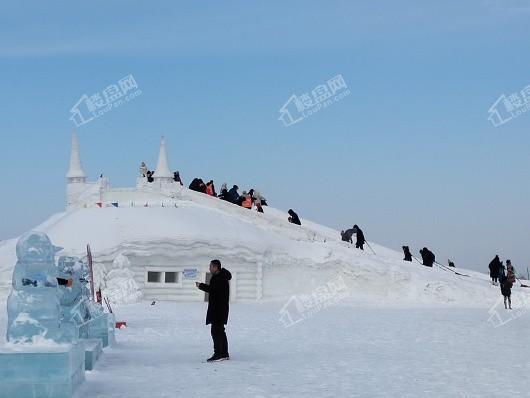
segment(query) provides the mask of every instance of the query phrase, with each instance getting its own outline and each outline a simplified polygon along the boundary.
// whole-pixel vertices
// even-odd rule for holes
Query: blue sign
[[[198,269],[194,268],[196,269],[184,269],[183,272],[183,279],[188,279],[186,280],[192,279],[194,280],[198,278],[199,273]]]

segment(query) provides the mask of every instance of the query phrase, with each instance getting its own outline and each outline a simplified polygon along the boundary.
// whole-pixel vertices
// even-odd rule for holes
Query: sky
[[[530,84],[530,5],[524,1],[367,1],[310,2],[295,1],[155,2],[123,1],[66,2],[4,1],[0,4],[0,158],[4,170],[0,193],[0,240],[15,237],[46,220],[51,214],[65,210],[65,184],[72,129],[77,129],[83,163],[91,181],[104,173],[114,186],[134,186],[141,160],[155,169],[161,135],[166,136],[170,167],[180,172],[186,184],[196,177],[260,190],[275,208],[296,210],[300,216],[341,230],[359,224],[368,239],[399,250],[406,243],[416,255],[422,246],[428,246],[442,263],[450,258],[459,266],[485,271],[494,254],[510,259],[521,272],[530,266],[529,233],[530,111],[525,113],[520,93]],[[131,74],[140,91],[135,98],[80,126],[73,124],[71,109],[83,95],[94,96]],[[341,74],[349,94],[287,127],[280,119],[280,110],[294,94],[298,98]],[[503,123],[496,126],[488,118],[490,109],[503,94],[520,110],[519,114],[503,112]]]

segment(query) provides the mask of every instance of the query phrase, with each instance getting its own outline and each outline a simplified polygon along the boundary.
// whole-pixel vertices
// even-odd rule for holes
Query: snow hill
[[[265,264],[267,272],[264,278],[267,288],[264,299],[287,298],[295,294],[309,294],[335,276],[341,276],[348,286],[351,302],[377,305],[410,304],[446,304],[462,306],[491,306],[500,296],[498,287],[491,286],[487,275],[467,270],[460,270],[471,277],[462,277],[442,269],[424,267],[416,262],[410,263],[402,261],[402,253],[369,242],[377,254],[373,254],[368,248],[363,252],[340,240],[339,231],[302,219],[302,227],[287,222],[287,212],[265,206],[265,214],[260,214],[184,188],[178,197],[172,197],[160,192],[143,192],[142,203],[133,203],[133,197],[122,196],[120,207],[94,207],[73,209],[53,216],[35,229],[47,233],[55,244],[65,248],[64,253],[83,256],[86,244],[90,243],[95,259],[111,263],[124,250],[153,255],[185,251],[188,256],[200,255],[200,246],[208,245],[228,267],[233,256],[239,256],[255,263],[259,261]],[[8,294],[12,270],[16,261],[15,251],[16,239],[0,242],[0,301]]]

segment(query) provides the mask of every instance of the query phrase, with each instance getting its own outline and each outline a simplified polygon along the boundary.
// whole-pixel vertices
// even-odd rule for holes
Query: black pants
[[[364,250],[363,247],[364,243],[357,242],[356,244],[356,248],[361,249],[359,250]]]
[[[228,357],[228,344],[227,337],[225,331],[224,324],[212,323],[211,326],[211,333],[214,345],[214,355],[218,355],[224,357]]]

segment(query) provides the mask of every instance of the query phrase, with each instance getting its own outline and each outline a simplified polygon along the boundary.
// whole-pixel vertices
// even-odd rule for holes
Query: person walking
[[[499,281],[501,292],[503,296],[504,300],[505,309],[511,309],[511,290],[515,281],[515,276],[513,268],[510,261],[511,260],[507,260],[507,275],[503,274],[499,276]]]
[[[214,350],[214,354],[206,362],[215,362],[229,359],[228,346],[228,342],[224,326],[228,323],[230,288],[229,282],[233,276],[227,269],[223,268],[220,261],[216,259],[210,262],[209,269],[212,276],[209,284],[196,282],[196,287],[209,294],[208,299],[208,306],[206,320],[206,325],[211,325],[211,335],[213,340]]]

